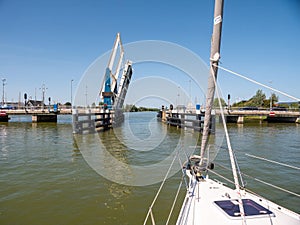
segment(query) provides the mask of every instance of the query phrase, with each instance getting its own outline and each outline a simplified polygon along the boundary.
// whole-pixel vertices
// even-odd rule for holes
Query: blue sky
[[[70,100],[72,78],[74,93],[82,76],[90,64],[112,47],[116,33],[120,31],[123,44],[144,40],[159,40],[173,42],[183,46],[193,51],[208,64],[210,51],[210,41],[212,32],[213,8],[214,1],[210,0],[172,1],[105,0],[93,1],[61,1],[57,0],[45,1],[0,0],[0,78],[6,78],[5,97],[8,101],[18,101],[20,92],[22,100],[25,92],[33,98],[41,99],[42,93],[41,88],[44,83],[46,87],[46,99],[50,96],[56,102],[64,103]],[[300,98],[300,69],[298,63],[300,51],[300,3],[296,0],[254,0],[250,1],[230,0],[225,0],[221,52],[221,65],[225,67],[246,75],[253,79]],[[218,79],[222,86],[222,91],[225,96],[230,93],[234,101],[252,97],[259,88],[227,73],[220,71]],[[133,75],[135,80],[145,75],[140,69]],[[182,86],[187,87],[188,80],[177,82],[183,82]],[[268,97],[271,92],[262,88]],[[284,97],[279,95],[279,100],[289,100]]]

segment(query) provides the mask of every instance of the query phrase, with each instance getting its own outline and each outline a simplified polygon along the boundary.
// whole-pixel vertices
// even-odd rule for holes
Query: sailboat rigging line
[[[174,209],[175,205],[177,201],[178,196],[183,182],[184,176],[185,175],[183,175],[180,183],[177,190],[172,206],[170,211],[168,217],[166,224],[167,225],[168,225],[170,219]]]
[[[220,97],[217,84],[216,82],[216,78],[213,76],[212,76],[214,83],[214,84],[217,88],[216,87],[216,92],[220,109],[222,120],[226,138],[227,145],[228,147],[228,151],[230,159],[232,170],[234,181],[235,187],[239,197],[238,200],[239,208],[241,216],[241,217],[243,220],[243,224],[246,224],[246,220],[243,203],[242,200],[242,196],[241,192],[238,178],[237,173],[237,163],[231,144],[228,131],[226,122],[224,114],[224,111],[222,106]],[[215,63],[213,66],[217,66]]]
[[[244,152],[246,151],[243,151],[235,150],[235,153],[243,154],[242,153],[249,157],[262,160],[272,163],[287,167],[293,169],[300,170],[300,167],[298,167],[291,165],[280,162],[279,162],[272,160],[262,157],[247,153]],[[228,150],[228,149],[222,146],[218,147],[221,149],[225,149]]]
[[[187,190],[188,188],[188,184],[186,180],[185,171],[184,173],[183,163],[181,161],[180,157],[178,157],[179,163],[181,167],[181,171],[184,178],[183,178],[185,182],[185,186]],[[186,156],[186,152],[183,150],[185,154]]]
[[[208,169],[209,172],[214,174],[218,176],[228,182],[232,184],[234,184],[234,182],[233,181],[218,173],[212,170]]]
[[[283,188],[272,184],[249,175],[245,173],[242,173],[242,175],[258,182],[275,188],[284,192],[288,193],[297,197],[300,197],[300,194],[298,194]],[[222,178],[228,182],[234,184],[231,180],[225,177],[214,171],[210,170],[209,171]],[[216,163],[215,161],[215,165],[217,165],[229,171],[231,170],[231,169],[219,163]],[[252,193],[257,195],[256,193],[244,187],[244,189]]]
[[[280,187],[264,181],[257,178],[252,177],[253,179],[264,184],[272,187],[285,192],[295,196],[298,197],[300,197],[300,194],[295,193],[286,189]]]
[[[196,201],[193,201],[193,205],[194,203],[193,208],[193,225],[195,222],[194,223],[195,214],[195,210],[196,206],[195,208]],[[193,190],[192,195],[193,197],[195,192],[196,186],[198,186],[198,184],[196,180],[195,183],[193,185]],[[188,211],[192,210],[191,209],[191,204],[189,204]]]
[[[276,164],[291,168],[293,169],[300,170],[300,168],[298,167],[286,164],[275,161],[261,157],[246,153],[245,154],[245,155],[253,158],[262,160],[270,162]]]
[[[240,170],[239,165],[237,162],[236,164],[238,171],[238,172],[242,186],[243,187],[245,187],[245,184],[243,179],[242,174]],[[234,157],[236,160],[236,156],[234,152]]]
[[[150,212],[152,224],[155,225],[155,222],[152,210],[150,211],[152,212]]]
[[[242,78],[247,80],[253,83],[257,84],[266,88],[270,90],[274,91],[283,95],[292,99],[297,100],[295,101],[300,101],[300,99],[296,97],[290,95],[286,93],[271,87],[254,80],[247,77],[241,74],[235,72],[231,70],[225,68],[219,65],[213,65],[227,72],[235,75]]]
[[[152,209],[162,189],[166,181],[168,176],[175,161],[175,160],[178,156],[179,151],[177,151],[172,161],[164,178],[154,198],[151,205],[150,206],[147,214],[143,224],[146,225],[147,219],[148,221],[149,214],[152,214]]]

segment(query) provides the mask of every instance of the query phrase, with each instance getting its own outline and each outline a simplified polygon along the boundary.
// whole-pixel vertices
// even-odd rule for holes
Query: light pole
[[[179,110],[180,100],[180,86],[178,86],[178,93],[177,97],[178,95],[178,100],[176,108],[177,108],[177,110]],[[178,112],[178,111],[177,111],[177,112]]]
[[[271,91],[270,100],[270,110],[272,110],[272,93]],[[271,87],[272,82],[273,81],[269,81]]]
[[[191,98],[192,100],[191,95],[191,80],[189,80],[189,99],[191,103],[192,101]]]
[[[44,100],[45,96],[45,90],[48,88],[45,87],[45,83],[44,85],[43,83],[42,88],[40,88],[42,91],[42,112],[44,112],[44,102],[45,98]]]
[[[2,78],[3,91],[2,98],[2,106],[4,106],[5,102],[5,97],[4,95],[5,91],[4,93],[6,79],[4,78]]]
[[[72,84],[74,80],[72,78],[71,80],[71,114],[72,112],[73,105],[72,98],[72,87],[73,85]]]
[[[85,96],[86,100],[85,98],[86,104],[86,109],[88,105],[87,101],[89,100],[87,100],[88,96],[88,86],[86,84],[86,91]]]

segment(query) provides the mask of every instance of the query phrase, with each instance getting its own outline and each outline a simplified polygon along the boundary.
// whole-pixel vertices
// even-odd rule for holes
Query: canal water
[[[98,141],[92,136],[75,137],[72,133],[72,123],[71,116],[59,116],[58,123],[43,123],[33,124],[30,117],[24,116],[12,116],[10,123],[0,123],[0,224],[81,224],[142,224],[160,184],[154,182],[162,180],[168,167],[158,167],[165,169],[159,172],[152,168],[149,172],[142,175],[136,171],[143,167],[158,165],[170,156],[174,149],[180,149],[190,155],[191,150],[199,151],[199,134],[167,126],[157,121],[155,113],[149,112],[127,113],[124,124],[120,127],[97,135]],[[233,148],[235,149],[241,171],[248,175],[245,179],[246,186],[271,200],[299,213],[300,199],[288,193],[284,193],[252,180],[251,176],[296,193],[300,195],[299,170],[300,153],[300,126],[296,124],[271,124],[255,122],[242,125],[233,124],[229,126]],[[181,172],[173,170],[172,176],[167,180],[153,211],[157,224],[165,224],[177,189],[181,179]],[[216,166],[215,170],[229,177],[231,173],[222,167],[229,167],[227,152],[220,141],[218,151],[209,157],[215,158]],[[175,208],[170,224],[174,224],[186,191],[183,185],[178,199],[179,203]],[[265,161],[251,157],[248,154],[266,158],[296,167],[294,169],[283,165],[271,164]],[[105,148],[107,157],[100,161],[90,159],[99,157],[95,149],[99,148],[98,144]],[[114,159],[124,166],[115,165]],[[95,168],[101,162],[103,167]],[[120,173],[120,167],[123,171],[125,166],[125,173]],[[177,161],[173,164],[181,165]]]

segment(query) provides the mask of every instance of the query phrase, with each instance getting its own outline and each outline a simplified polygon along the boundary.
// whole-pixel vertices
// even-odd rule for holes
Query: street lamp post
[[[2,98],[2,106],[4,106],[5,102],[5,97],[4,93],[6,92],[4,92],[5,88],[5,84],[6,80],[5,78],[2,78],[3,91]]]
[[[179,110],[179,105],[180,105],[180,86],[178,86],[178,93],[177,96],[178,96],[178,102],[177,102],[177,105],[176,108],[177,108],[177,110]],[[178,112],[178,111],[177,111]]]
[[[39,89],[42,89],[42,112],[44,112],[44,108],[45,96],[45,90],[48,88],[45,87],[45,83],[44,85],[43,83],[42,88]]]
[[[270,110],[272,110],[272,93],[271,91],[270,102]],[[270,85],[272,84],[272,81],[269,81]]]
[[[88,99],[87,101],[88,97],[88,86],[86,84],[86,91],[85,95],[86,107],[87,109],[88,103]]]
[[[72,91],[72,87],[73,85],[72,84],[74,80],[72,78],[71,80],[71,114],[72,112],[73,105],[72,98],[73,100],[72,95],[73,95]]]

